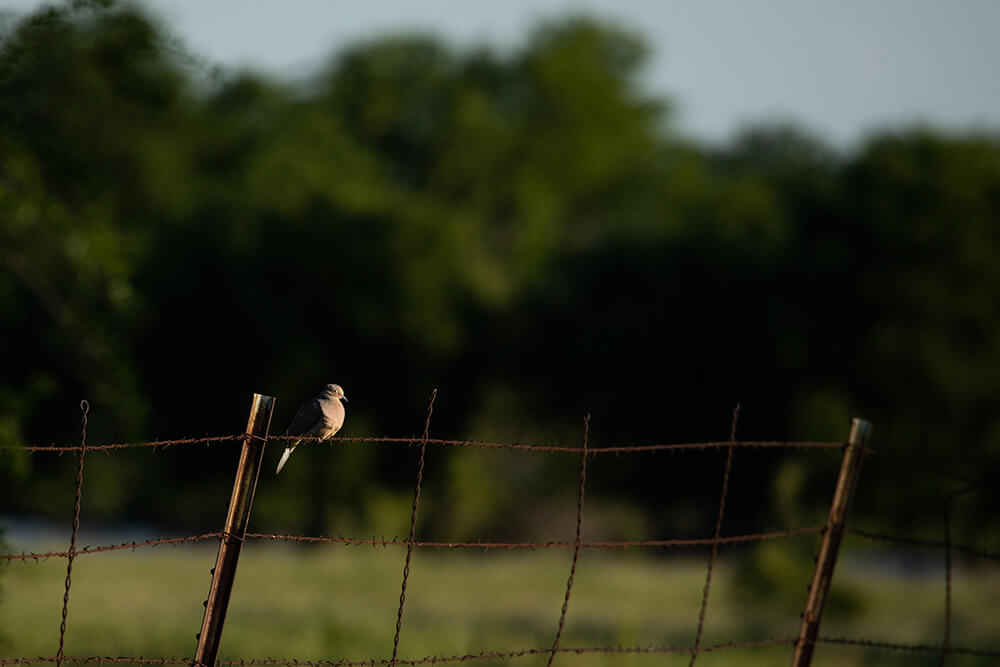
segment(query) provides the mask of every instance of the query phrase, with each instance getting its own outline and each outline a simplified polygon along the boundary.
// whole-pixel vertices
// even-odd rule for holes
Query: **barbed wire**
[[[472,542],[450,541],[416,541],[414,546],[439,550],[454,549],[512,550],[575,547],[575,541],[549,541],[525,542],[480,541]],[[585,549],[619,549],[646,547],[663,548],[709,546],[716,542],[715,538],[677,538],[671,539],[626,540],[618,541],[581,541],[580,546]],[[405,546],[407,541],[396,538],[388,539],[282,535],[278,534],[248,533],[246,538],[263,539],[273,539],[291,542],[324,542],[372,546],[376,547]],[[717,540],[721,544],[731,544],[822,533],[824,526],[805,527],[721,537]]]
[[[396,664],[407,665],[416,665],[500,659],[512,659],[537,655],[606,653],[604,654],[686,654],[692,651],[686,647],[648,645],[650,646],[609,646],[542,648],[532,648],[498,651],[482,651],[477,653],[431,656],[413,659],[396,659]],[[238,660],[218,660],[217,665],[238,666],[255,666],[278,665],[292,667],[344,667],[391,666],[393,659],[341,660],[292,660],[273,658]],[[728,650],[777,646],[795,644],[796,638],[783,638],[721,643],[701,648],[699,653],[718,652]],[[141,664],[189,664],[191,659],[181,658],[105,657],[83,656],[66,659],[81,663],[104,662],[127,662]],[[53,657],[0,659],[0,664],[30,664],[40,662],[53,662]]]
[[[557,653],[564,654],[691,654],[693,648],[668,645],[650,645],[646,646],[609,646],[534,648],[449,655],[428,656],[414,659],[396,658],[396,665],[417,665],[502,659],[511,659]],[[950,653],[986,658],[1000,658],[1000,650],[984,649],[953,645],[901,643],[861,638],[839,637],[820,637],[815,643],[914,653],[939,653],[946,650]],[[390,666],[391,659],[341,660],[307,660],[272,658],[218,660],[215,664],[230,666],[341,667]],[[191,664],[192,658],[175,658],[132,656],[64,656],[63,660],[76,663]],[[798,639],[794,637],[725,642],[704,646],[697,650],[697,654],[746,649],[796,645]],[[36,664],[56,662],[56,656],[0,658],[0,665]]]
[[[202,444],[207,445],[223,442],[235,442],[240,441],[244,438],[245,434],[237,435],[209,436],[181,438],[169,440],[159,440],[135,442],[126,442],[87,446],[88,452],[146,448],[157,449],[165,449],[173,446]],[[0,443],[0,449],[10,449],[19,450],[31,453],[61,453],[77,452],[81,449],[80,445],[58,445],[54,444],[44,445],[27,445],[8,443]]]
[[[842,449],[845,443],[822,441],[711,441],[696,443],[670,443],[632,444],[589,448],[588,456],[667,452],[672,453],[694,452],[734,448],[743,449],[824,450]],[[545,445],[452,439],[426,439],[411,437],[382,437],[340,436],[324,440],[327,444],[352,443],[376,445],[433,446],[460,448],[475,448],[546,453],[579,453],[579,448],[562,445]],[[242,442],[247,434],[234,435],[195,437],[141,442],[88,445],[87,450],[107,453],[114,450],[148,448],[155,450],[186,445],[212,445],[227,442]],[[901,457],[867,447],[864,455],[877,458],[930,475],[967,484],[969,490],[989,487],[990,481],[978,479],[922,463],[911,458]],[[81,445],[25,445],[0,443],[0,449],[18,449],[30,453],[55,453],[60,455],[80,451]],[[299,440],[303,443],[318,444],[321,440],[315,437],[269,436],[269,440],[280,442]],[[970,551],[974,556],[976,549]]]
[[[532,444],[514,442],[498,442],[470,439],[449,439],[410,437],[340,436],[323,439],[317,437],[287,436],[268,436],[274,442],[300,442],[304,444],[356,444],[417,446],[426,445],[459,448],[476,448],[549,453],[579,453],[579,446]],[[761,440],[757,441],[713,441],[689,443],[635,443],[589,448],[588,456],[628,454],[720,450],[730,448],[808,450],[842,449],[845,443],[834,441],[802,441]],[[123,449],[163,449],[186,445],[211,445],[228,442],[237,443],[246,438],[245,433],[232,435],[193,437],[164,440],[114,443],[88,446],[88,451],[109,451]],[[987,485],[989,481],[942,469],[937,465],[932,466],[913,459],[866,447],[865,455],[883,459],[903,467],[907,467],[928,474],[976,486]],[[50,445],[0,443],[0,449],[13,449],[33,453],[51,453],[62,454],[80,451],[80,444]]]
[[[904,537],[876,532],[857,529],[848,529],[846,533],[876,541],[882,541],[901,544],[938,549],[949,549],[961,552],[971,556],[985,560],[1000,561],[1000,553],[986,550],[966,545],[953,543],[946,540],[942,541]]]
[[[806,441],[717,441],[719,442],[629,444],[589,448],[588,454],[594,456],[605,454],[645,453],[679,451],[700,451],[726,449],[731,446],[739,448],[764,449],[842,449],[844,442]],[[566,445],[550,445],[483,441],[472,439],[450,439],[428,438],[425,444],[444,447],[496,449],[548,453],[579,453],[580,448]],[[127,442],[87,446],[88,452],[146,448],[161,449],[185,445],[210,445],[225,442],[241,442],[246,434],[212,436],[133,442]],[[299,441],[304,444],[359,444],[419,446],[425,442],[421,437],[395,437],[339,436],[323,439],[313,436],[268,436],[268,441],[281,442]],[[0,449],[15,449],[31,453],[55,453],[60,454],[80,451],[80,445],[29,445],[2,443]]]
[[[575,547],[575,542],[557,540],[529,542],[479,541],[439,541],[415,540],[414,547],[438,550],[463,549],[502,550],[526,550]],[[406,546],[409,541],[397,538],[368,538],[337,536],[316,536],[247,532],[246,539],[309,543],[321,543],[381,547]],[[581,541],[581,549],[670,548],[710,546],[716,542],[716,538],[677,538],[671,539],[622,540],[616,541]],[[76,556],[119,550],[131,550],[168,544],[172,545],[221,538],[222,532],[210,532],[197,535],[167,538],[159,538],[92,547],[88,546],[76,551]],[[824,526],[813,526],[718,537],[718,544],[735,544],[817,534],[823,532]],[[848,529],[846,533],[869,539],[939,549],[948,547],[947,542],[898,536],[857,529]],[[66,551],[0,554],[0,560],[38,561],[53,558],[66,558],[70,553]],[[1000,554],[962,544],[951,543],[950,548],[984,560],[1000,561]]]
[[[836,637],[821,637],[817,642],[827,644],[835,644],[898,651],[918,653],[940,653],[944,652],[991,658],[1000,658],[1000,650],[988,649],[982,649],[951,645],[946,646],[942,644],[914,644],[874,640],[862,638]]]
[[[97,553],[119,550],[133,550],[144,547],[153,547],[165,544],[178,544],[222,537],[223,532],[212,532],[199,535],[169,538],[156,538],[138,542],[132,541],[114,545],[108,545],[93,547],[87,546],[74,552],[76,557]],[[45,552],[41,553],[0,554],[0,560],[11,561],[15,560],[28,561],[38,561],[56,557],[69,557],[69,552]]]
[[[579,447],[555,444],[534,444],[515,442],[499,442],[474,439],[453,439],[383,436],[335,436],[327,439],[311,436],[270,435],[267,439],[276,442],[300,442],[304,444],[346,444],[401,445],[411,447],[426,445],[460,448],[477,448],[550,453],[579,453]],[[589,455],[626,454],[718,450],[730,448],[809,450],[842,449],[846,443],[839,441],[748,440],[744,441],[711,441],[688,443],[633,443],[589,448]],[[161,449],[186,445],[210,445],[227,442],[234,443],[242,441],[246,437],[245,433],[232,435],[189,437],[148,441],[124,442],[88,446],[88,451],[105,451],[142,448]],[[938,464],[930,465],[910,457],[902,456],[865,446],[865,455],[885,460],[901,467],[906,467],[931,475],[963,482],[973,487],[988,485],[990,480],[972,478],[967,475],[943,469]],[[0,449],[11,449],[34,453],[62,453],[77,452],[82,448],[77,444],[55,445],[0,443]]]
[[[685,538],[609,541],[581,541],[581,549],[675,548],[710,546],[715,543],[721,544],[736,544],[822,533],[824,525],[773,531],[708,538]],[[415,547],[437,550],[465,549],[498,550],[526,550],[576,547],[574,541],[517,542],[487,541],[466,542],[417,540],[413,542]],[[291,535],[247,532],[245,540],[269,540],[304,543],[321,543],[381,547],[407,546],[409,541],[397,538],[371,538]],[[159,538],[93,547],[88,546],[75,552],[77,557],[102,552],[120,550],[133,550],[145,547],[154,547],[166,544],[177,545],[183,543],[222,538],[223,532],[210,532],[198,535],[169,538]],[[13,561],[37,561],[53,558],[66,558],[70,552],[50,552],[7,554],[0,555],[0,560]]]

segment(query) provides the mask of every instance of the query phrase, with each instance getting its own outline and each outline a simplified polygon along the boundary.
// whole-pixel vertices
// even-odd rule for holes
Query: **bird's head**
[[[327,384],[324,389],[324,393],[341,400],[346,401],[348,400],[343,390],[339,385],[335,384]]]

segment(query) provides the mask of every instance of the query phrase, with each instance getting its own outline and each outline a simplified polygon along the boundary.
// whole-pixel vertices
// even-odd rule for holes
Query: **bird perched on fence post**
[[[345,417],[345,409],[340,400],[348,401],[342,389],[338,384],[327,384],[321,393],[301,406],[286,431],[284,436],[297,436],[318,437],[320,441],[330,438],[342,427]],[[292,452],[301,440],[296,440],[287,444],[276,470],[276,474],[280,473]]]

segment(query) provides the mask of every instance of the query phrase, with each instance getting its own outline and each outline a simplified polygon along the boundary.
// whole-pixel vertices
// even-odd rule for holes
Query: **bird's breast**
[[[339,430],[343,423],[344,419],[344,411],[342,409],[338,411],[334,410],[332,411],[324,410],[322,417],[322,438],[328,438],[332,436]]]

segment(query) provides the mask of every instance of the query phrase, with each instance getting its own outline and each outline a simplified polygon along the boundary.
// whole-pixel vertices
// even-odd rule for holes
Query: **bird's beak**
[[[340,397],[346,402],[348,401],[348,400],[345,394]]]

